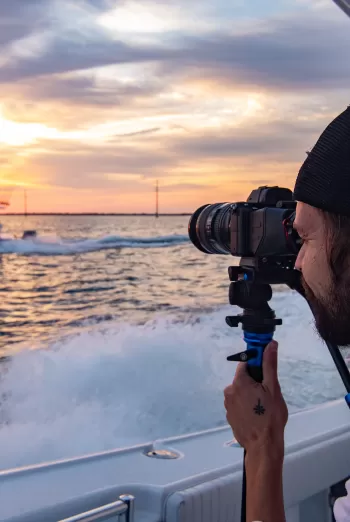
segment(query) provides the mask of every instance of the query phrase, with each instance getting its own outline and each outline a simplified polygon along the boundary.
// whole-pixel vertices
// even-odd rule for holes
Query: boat
[[[147,443],[135,446],[9,470],[0,471],[0,521],[5,522],[86,522],[90,521],[169,522],[240,522],[243,449],[233,440],[231,429],[225,426],[192,434]],[[344,400],[337,400],[291,414],[286,429],[286,452],[284,470],[284,495],[287,522],[331,522],[334,499],[346,494],[344,483],[350,473],[350,450],[349,410]]]
[[[0,191],[0,210],[6,210],[10,205],[10,201],[13,190],[13,187],[2,187]],[[37,236],[37,230],[25,230],[20,238],[16,236],[12,237],[13,236],[3,235],[2,232],[3,225],[0,222],[0,241],[12,239],[20,239],[24,240],[36,238]],[[24,215],[27,216],[27,192],[28,191],[24,190]]]
[[[28,239],[36,238],[37,236],[37,232],[34,230],[27,230],[23,232],[22,238],[23,240]]]
[[[23,236],[19,237],[15,235],[14,236],[7,234],[3,234],[2,231],[3,226],[0,222],[0,241],[6,241],[16,239],[14,240],[20,239],[25,240],[32,239],[37,237],[37,232],[34,230],[25,230],[22,235]]]
[[[200,432],[68,459],[0,471],[0,522],[90,522],[94,521],[165,522],[240,522],[241,511],[243,450],[232,437],[231,429],[226,426]],[[291,414],[285,432],[285,459],[283,475],[284,499],[287,522],[329,522],[333,520],[333,510],[336,499],[346,495],[345,482],[350,476],[350,415],[348,405],[341,399]],[[350,0],[333,0],[347,13],[350,17]]]

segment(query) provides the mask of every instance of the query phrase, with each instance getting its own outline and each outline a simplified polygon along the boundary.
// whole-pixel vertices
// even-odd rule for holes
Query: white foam
[[[65,240],[59,238],[55,236],[38,236],[34,238],[22,239],[13,239],[3,235],[0,241],[0,254],[37,255],[71,255],[110,249],[133,248],[161,248],[174,246],[189,242],[188,236],[184,235],[172,235],[146,238],[138,237],[108,236],[95,239]]]
[[[213,312],[195,317],[189,316],[187,321],[179,323],[158,319],[143,326],[116,324],[110,329],[102,331],[96,328],[60,342],[46,350],[23,350],[3,365],[0,381],[1,408],[0,447],[5,448],[0,457],[0,469],[88,453],[212,427],[225,423],[225,413],[223,405],[223,389],[233,379],[235,364],[226,362],[227,356],[244,348],[241,329],[230,329],[225,324],[225,316],[233,311],[233,307],[225,307]],[[283,390],[291,410],[343,396],[345,392],[326,348],[316,337],[310,325],[311,316],[301,297],[291,293],[275,293],[273,305],[285,325],[278,328],[275,338],[280,341],[279,370]]]

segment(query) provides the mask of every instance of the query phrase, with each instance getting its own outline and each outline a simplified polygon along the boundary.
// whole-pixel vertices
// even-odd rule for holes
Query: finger
[[[232,385],[228,385],[224,390],[224,395],[225,401],[229,400],[233,395],[233,392]]]
[[[278,385],[278,375],[277,371],[278,367],[278,354],[277,356],[278,343],[275,341],[271,341],[264,351],[263,360],[263,383],[267,385],[271,389]]]
[[[244,380],[250,377],[248,373],[247,364],[246,362],[239,362],[237,365],[235,373],[233,382],[238,381]]]

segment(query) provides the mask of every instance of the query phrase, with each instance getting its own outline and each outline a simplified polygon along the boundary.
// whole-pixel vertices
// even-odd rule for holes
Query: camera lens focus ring
[[[232,205],[226,202],[222,207],[218,209],[213,219],[213,235],[216,240],[216,246],[218,250],[218,253],[226,254],[230,254],[230,225],[231,211]]]
[[[189,235],[191,240],[196,247],[203,252],[210,254],[230,254],[230,224],[231,208],[232,204],[228,203],[218,203],[201,206],[192,216],[189,225]]]

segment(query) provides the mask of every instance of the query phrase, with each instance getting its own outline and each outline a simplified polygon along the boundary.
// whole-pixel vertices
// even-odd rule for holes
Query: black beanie
[[[350,106],[334,119],[325,129],[300,169],[294,189],[294,199],[329,212],[350,216]]]

